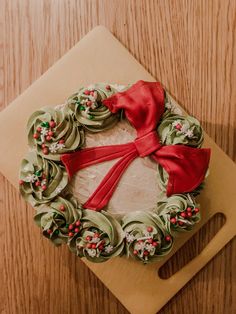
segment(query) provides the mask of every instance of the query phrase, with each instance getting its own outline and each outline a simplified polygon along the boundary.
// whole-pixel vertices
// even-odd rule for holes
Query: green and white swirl
[[[36,148],[38,154],[43,156],[45,158],[53,160],[60,160],[60,155],[65,153],[74,151],[81,147],[84,143],[84,131],[82,127],[78,122],[74,121],[72,116],[66,112],[65,108],[58,109],[56,108],[45,107],[37,111],[32,114],[28,121],[27,127],[28,135],[28,143],[31,148]]]
[[[175,145],[180,144],[200,148],[202,145],[204,137],[203,136],[203,131],[200,124],[198,120],[193,117],[189,116],[182,116],[174,113],[170,113],[165,116],[158,126],[157,130],[160,138],[161,142],[166,145]]]
[[[200,216],[199,205],[197,205],[193,197],[189,194],[177,194],[169,197],[166,197],[162,200],[158,202],[157,207],[157,212],[167,223],[169,228],[173,231],[179,231],[183,230],[188,231],[192,230],[195,224],[199,222],[201,217]]]
[[[87,130],[94,132],[98,132],[112,127],[118,122],[120,117],[119,114],[115,114],[111,113],[107,107],[102,104],[102,100],[103,100],[109,97],[118,91],[112,85],[102,84],[94,84],[86,88],[82,88],[77,92],[68,98],[67,103],[70,109],[73,113],[75,120],[82,124]]]
[[[81,207],[75,199],[71,197],[67,200],[61,197],[56,197],[53,201],[47,204],[42,205],[38,207],[35,214],[34,219],[36,223],[42,230],[44,236],[48,238],[57,246],[67,242],[70,235],[70,233],[79,232],[81,224],[80,220],[82,216],[82,212]]]
[[[68,243],[69,246],[72,251],[78,255],[76,256],[84,257],[93,262],[103,262],[111,258],[121,255],[124,247],[124,233],[119,222],[106,212],[98,212],[87,209],[83,211],[83,216],[81,220],[82,224],[82,228],[80,233],[74,235]]]
[[[49,202],[62,192],[66,188],[68,184],[68,175],[65,168],[61,165],[49,160],[43,158],[35,152],[30,152],[25,159],[22,160],[20,171],[20,191],[22,195],[32,206],[37,206]]]
[[[125,216],[122,221],[122,227],[126,234],[126,253],[128,256],[130,255],[134,258],[144,263],[148,263],[159,259],[163,256],[167,254],[171,249],[173,244],[173,240],[170,230],[167,223],[156,214],[151,212],[139,212],[131,213]]]

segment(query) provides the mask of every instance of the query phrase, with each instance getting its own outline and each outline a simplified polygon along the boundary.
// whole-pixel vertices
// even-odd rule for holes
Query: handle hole
[[[226,219],[222,213],[217,213],[191,238],[159,269],[158,273],[161,279],[168,279],[182,268],[197,256],[198,256],[205,247],[222,227],[225,223]]]

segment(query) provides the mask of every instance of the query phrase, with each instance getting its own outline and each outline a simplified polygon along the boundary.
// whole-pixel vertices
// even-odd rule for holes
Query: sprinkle
[[[194,135],[193,131],[189,129],[190,130],[186,130],[188,131],[184,134],[189,138],[192,138]]]
[[[28,182],[33,183],[38,179],[36,175],[34,174],[30,174],[25,178],[25,182]]]
[[[50,152],[52,153],[56,153],[58,149],[57,143],[52,143],[49,147]]]
[[[110,253],[113,251],[114,247],[113,246],[109,244],[109,246],[108,244],[105,248],[105,252],[109,254]]]
[[[136,239],[135,236],[127,232],[126,235],[126,239],[128,243],[132,242]]]

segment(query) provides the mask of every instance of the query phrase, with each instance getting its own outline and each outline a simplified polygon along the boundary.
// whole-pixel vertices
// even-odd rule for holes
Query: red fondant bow
[[[88,148],[69,154],[65,154],[61,156],[61,160],[64,164],[70,177],[79,170],[91,165],[121,157],[117,163],[111,168],[98,187],[85,204],[83,207],[95,210],[101,210],[109,201],[122,175],[131,162],[136,158],[150,155],[153,159],[165,169],[169,176],[167,188],[167,197],[173,194],[189,192],[195,189],[204,179],[209,163],[210,153],[210,149],[197,149],[182,145],[161,146],[157,132],[157,125],[164,111],[164,91],[160,84],[156,82],[149,82],[139,81],[126,91],[118,93],[103,101],[103,104],[108,107],[112,113],[116,113],[123,108],[126,117],[137,131],[137,138],[132,142],[125,144],[104,146]]]

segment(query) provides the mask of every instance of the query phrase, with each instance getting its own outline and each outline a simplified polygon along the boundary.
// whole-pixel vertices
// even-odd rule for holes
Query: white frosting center
[[[108,205],[107,210],[114,214],[124,214],[128,212],[139,210],[149,211],[155,207],[157,202],[160,191],[157,181],[157,166],[156,162],[152,161],[150,157],[143,158],[136,158],[128,167],[122,176],[114,193]],[[100,163],[81,170],[74,176],[72,183],[73,190],[82,204],[86,202],[98,186],[111,167],[119,160],[117,159],[114,160]],[[134,140],[136,136],[136,132],[126,120],[118,123],[112,129],[96,133],[86,133],[86,147],[92,147],[116,144],[120,144],[127,143]]]

